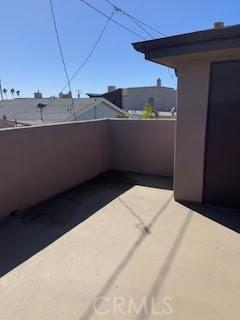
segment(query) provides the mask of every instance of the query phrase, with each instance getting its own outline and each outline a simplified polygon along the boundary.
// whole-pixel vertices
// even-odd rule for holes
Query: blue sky
[[[1,11],[0,28],[1,32],[0,69],[0,77],[2,81],[2,86],[8,89],[14,88],[21,91],[22,96],[32,96],[34,90],[42,90],[45,96],[57,94],[66,83],[65,76],[61,62],[50,13],[49,0],[38,1],[30,0],[13,0],[1,2]],[[154,85],[159,76],[165,86],[174,86],[175,81],[170,76],[167,68],[144,60],[144,56],[133,49],[130,43],[142,40],[114,24],[110,23],[99,45],[88,63],[71,84],[75,95],[78,88],[84,92],[105,92],[108,84],[124,87]],[[214,21],[224,21],[226,25],[240,23],[240,0],[203,0],[199,1],[189,0],[174,0],[170,1],[154,0],[112,0],[115,4],[136,17],[166,34],[171,35],[211,28]],[[79,0],[53,0],[57,22],[63,47],[64,53],[70,76],[75,71],[85,58],[105,23],[106,19],[96,13],[86,6]],[[103,0],[86,0],[110,16],[112,8]],[[144,33],[126,17],[118,14],[114,18],[145,37]],[[160,37],[155,32],[154,37]]]

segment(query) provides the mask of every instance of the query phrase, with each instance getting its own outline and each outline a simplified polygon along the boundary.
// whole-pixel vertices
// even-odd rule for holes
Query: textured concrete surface
[[[225,219],[220,223],[203,215],[199,207],[196,211],[174,201],[170,182],[156,177],[135,175],[120,175],[104,178],[82,186],[34,209],[31,214],[11,218],[0,226],[1,255],[2,277],[0,281],[0,318],[6,320],[38,320],[137,319],[200,319],[232,319],[239,319],[240,283],[240,257],[239,224],[233,225]],[[22,262],[19,256],[15,268],[10,263],[22,253]],[[215,212],[215,220],[222,215],[222,211]],[[55,234],[52,238],[45,241],[48,234]]]

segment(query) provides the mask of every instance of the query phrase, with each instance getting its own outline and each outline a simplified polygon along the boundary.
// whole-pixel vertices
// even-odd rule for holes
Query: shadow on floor
[[[0,224],[0,276],[2,276],[28,259],[32,256],[46,247],[106,205],[119,196],[136,185],[140,185],[157,188],[166,189],[172,189],[172,179],[163,177],[137,174],[114,171],[109,171],[95,178],[49,200],[24,212],[9,217],[3,220]]]
[[[240,233],[240,210],[233,210],[224,208],[220,208],[208,206],[206,206],[198,204],[191,204],[183,202],[180,203],[182,204],[190,209],[196,213],[198,213],[222,225],[238,233]]]
[[[142,231],[139,236],[134,243],[129,249],[127,253],[115,269],[104,285],[94,298],[92,302],[78,320],[90,320],[95,312],[95,308],[99,307],[103,300],[97,298],[102,297],[106,297],[108,292],[112,287],[114,283],[119,276],[124,270],[127,266],[130,260],[131,260],[135,253],[149,235],[154,225],[161,215],[169,205],[173,198],[172,194],[153,217],[151,220]],[[174,248],[174,252],[178,250],[178,248]],[[173,259],[167,263],[170,265]]]

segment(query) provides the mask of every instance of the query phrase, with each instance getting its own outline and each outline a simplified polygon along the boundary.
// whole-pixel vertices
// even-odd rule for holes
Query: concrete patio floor
[[[171,188],[172,180],[165,178],[133,174],[109,173],[46,202],[24,213],[9,218],[0,223],[0,319],[37,320],[139,319],[178,319],[191,320],[204,319],[215,320],[224,319],[238,320],[240,315],[240,262],[239,213],[214,209],[204,209],[185,206],[174,201]]]

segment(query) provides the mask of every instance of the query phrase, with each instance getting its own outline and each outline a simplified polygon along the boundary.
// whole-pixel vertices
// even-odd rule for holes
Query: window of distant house
[[[152,105],[153,107],[154,103],[154,98],[153,97],[149,97],[148,101],[150,105]]]

